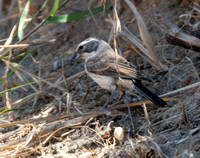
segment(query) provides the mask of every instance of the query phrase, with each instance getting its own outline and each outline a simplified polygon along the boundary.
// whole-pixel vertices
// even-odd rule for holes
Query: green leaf
[[[105,10],[111,7],[112,5],[112,3],[106,3],[105,7],[103,6],[101,6],[97,8],[91,9],[91,11],[89,11],[89,10],[76,13],[71,14],[67,14],[59,16],[51,16],[48,18],[47,18],[46,22],[51,23],[63,23],[71,21],[73,21],[85,18],[89,16],[91,16],[91,14],[96,14],[102,12],[105,8]]]
[[[4,111],[0,111],[0,114],[3,114],[7,112],[11,111],[18,106],[20,105],[18,104],[8,109],[2,110]]]
[[[66,0],[63,4],[61,4],[57,10],[57,11],[64,7],[70,0]]]
[[[45,7],[48,2],[48,0],[46,0],[43,4],[39,10],[40,13]]]
[[[60,0],[55,0],[52,11],[51,12],[51,16],[54,16],[56,13],[58,9],[59,1]]]
[[[9,92],[17,89],[22,87],[36,83],[44,81],[46,81],[45,78],[44,80],[40,80],[28,83],[18,86],[5,90],[1,92],[0,91],[0,95],[5,94],[7,92]]]
[[[22,40],[24,32],[24,26],[25,22],[28,12],[31,0],[28,0],[28,1],[25,6],[20,18],[18,29],[18,36],[19,40]]]
[[[34,16],[33,16],[31,21],[33,21],[33,18],[34,20],[36,16],[37,17],[43,10],[48,2],[48,0],[44,0],[46,1],[43,3],[41,7]],[[29,23],[30,23],[30,22],[29,21]]]
[[[15,87],[12,88],[4,91],[0,92],[0,96],[1,95],[7,92],[20,88],[24,86],[30,85],[35,83],[42,82],[47,80],[49,79],[43,79],[45,80],[40,80],[28,83]],[[22,104],[26,102],[32,98],[32,96],[27,98],[26,99],[19,103],[15,105],[8,109],[6,109],[2,111],[0,111],[0,114],[3,114],[10,111],[14,110],[14,108],[15,108]]]
[[[35,83],[42,82],[47,80],[49,79],[42,79],[44,80],[40,80],[28,83],[15,87],[12,88],[4,91],[0,92],[0,96],[1,95],[7,92],[20,88],[24,86],[30,85]],[[27,98],[21,102],[8,109],[6,109],[2,111],[0,111],[0,115],[1,114],[11,111],[15,108],[27,101],[32,98],[32,96],[28,98]]]
[[[12,60],[24,57],[26,54],[25,52],[22,53],[16,56],[13,56],[11,59]],[[0,59],[7,60],[9,60],[10,58],[7,56],[2,56]]]
[[[33,49],[27,52],[27,53],[22,60],[18,63],[16,67],[11,70],[13,71],[9,72],[9,73],[0,83],[1,86],[5,81],[6,80],[11,76],[22,63],[29,55],[29,54],[35,50],[37,48],[33,48]]]

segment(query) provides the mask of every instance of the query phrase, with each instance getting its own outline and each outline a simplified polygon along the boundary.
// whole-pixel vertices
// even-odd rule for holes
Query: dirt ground
[[[111,157],[156,158],[160,157],[195,158],[200,157],[200,90],[198,86],[169,95],[165,95],[164,98],[174,98],[178,100],[168,100],[166,107],[159,107],[150,103],[146,104],[146,113],[143,104],[144,98],[135,92],[127,94],[121,101],[116,102],[120,94],[116,94],[107,109],[101,108],[110,96],[110,92],[101,88],[84,73],[83,61],[79,60],[72,64],[70,60],[78,44],[88,37],[97,37],[109,42],[113,46],[112,24],[108,19],[113,16],[113,6],[104,12],[73,22],[53,24],[44,24],[31,36],[22,43],[37,43],[24,49],[20,48],[11,49],[12,55],[16,56],[25,51],[38,47],[22,64],[17,70],[0,89],[3,90],[41,79],[49,79],[44,82],[40,82],[6,93],[0,97],[0,107],[1,111],[9,107],[8,104],[14,106],[18,101],[21,105],[10,111],[0,115],[0,157]],[[117,40],[118,51],[130,61],[144,77],[149,79],[143,83],[157,94],[161,95],[199,82],[200,62],[200,53],[168,43],[165,39],[165,35],[170,29],[158,19],[158,15],[175,25],[193,28],[199,23],[200,7],[199,1],[179,0],[134,0],[135,4],[145,23],[152,38],[157,58],[165,67],[159,70],[150,62],[133,50],[130,45],[119,36]],[[0,45],[5,44],[2,40],[8,37],[13,27],[18,21],[18,16],[9,17],[17,13],[17,5],[11,1],[1,1],[0,28]],[[126,26],[131,33],[141,40],[135,16],[125,1],[121,0],[117,9],[122,28]],[[56,14],[59,15],[86,10],[102,5],[99,0],[79,0],[70,2]],[[49,1],[46,9],[25,31],[25,35],[42,21],[44,17],[49,14],[54,1]],[[5,61],[1,60],[0,65],[0,75],[2,79],[7,67],[13,68],[13,64],[21,62],[22,57],[11,60],[6,66]],[[37,1],[32,1],[29,16],[33,16],[43,2]],[[118,139],[114,130],[121,127],[124,131],[122,140]],[[18,41],[14,38],[13,45]],[[133,106],[134,102],[138,106]]]

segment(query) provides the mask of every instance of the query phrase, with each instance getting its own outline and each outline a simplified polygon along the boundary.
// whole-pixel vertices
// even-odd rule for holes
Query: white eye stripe
[[[82,45],[84,45],[92,41],[95,41],[99,42],[99,40],[95,38],[89,38],[85,40],[80,43],[78,47]]]

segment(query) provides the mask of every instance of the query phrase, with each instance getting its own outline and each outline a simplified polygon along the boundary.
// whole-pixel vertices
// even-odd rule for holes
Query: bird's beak
[[[76,52],[72,55],[71,62],[72,62],[77,59],[81,56],[80,53]]]

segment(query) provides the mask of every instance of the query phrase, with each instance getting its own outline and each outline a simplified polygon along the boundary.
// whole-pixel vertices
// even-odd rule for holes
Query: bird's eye
[[[84,46],[82,45],[78,48],[81,50],[82,50]]]

